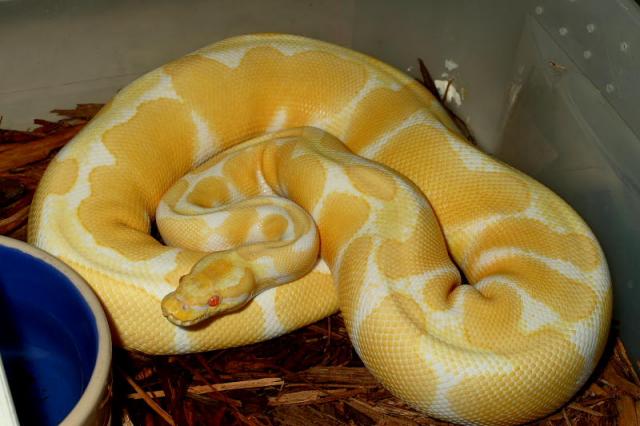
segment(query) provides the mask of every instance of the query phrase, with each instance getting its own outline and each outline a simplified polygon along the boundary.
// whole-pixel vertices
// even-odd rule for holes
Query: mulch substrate
[[[406,406],[383,389],[363,366],[350,343],[341,316],[336,315],[279,338],[249,346],[198,354],[171,356],[150,356],[115,348],[113,366],[113,424],[136,425],[330,425],[445,425],[449,424],[426,417]],[[29,206],[37,183],[53,155],[81,129],[102,106],[97,104],[83,104],[72,110],[57,110],[62,117],[58,122],[35,120],[36,128],[27,132],[0,129],[0,233],[25,241]],[[608,348],[599,367],[580,393],[560,410],[535,425],[640,425],[640,380],[620,340],[616,337],[614,327]]]

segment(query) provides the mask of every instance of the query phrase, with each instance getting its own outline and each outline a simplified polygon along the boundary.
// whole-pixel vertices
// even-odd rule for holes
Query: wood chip
[[[79,125],[68,128],[66,128],[50,136],[44,137],[28,143],[7,143],[0,145],[0,170],[9,170],[21,167],[38,161],[47,158],[51,152],[63,146],[85,126],[83,125]]]
[[[617,400],[616,404],[618,411],[618,424],[622,426],[636,426],[640,425],[638,415],[636,409],[636,401],[631,397],[627,395],[623,395],[622,397]]]
[[[279,378],[266,378],[264,379],[250,380],[234,382],[205,385],[197,385],[188,387],[187,392],[196,395],[209,393],[215,391],[224,391],[244,389],[252,389],[270,387],[280,387],[284,385],[284,381]],[[145,394],[152,398],[161,398],[166,396],[164,391],[158,389],[157,391],[145,392]],[[140,399],[144,397],[139,393],[138,392],[127,395],[127,398],[132,399]]]
[[[327,383],[356,384],[362,386],[378,386],[379,382],[375,378],[365,367],[331,367],[317,366],[296,374],[297,376],[308,382],[315,383]]]
[[[345,424],[344,422],[339,420],[335,417],[312,406],[282,406],[276,408],[274,411],[274,419],[280,424],[290,426],[340,426]]]
[[[375,421],[377,425],[385,424],[383,425],[412,426],[418,424],[410,419],[390,416],[382,409],[355,398],[349,398],[346,402],[349,406],[366,415]]]
[[[346,337],[342,335],[331,331],[319,326],[313,324],[307,327],[309,328],[309,329],[321,334],[322,334],[333,339],[340,340],[342,340]]]
[[[605,370],[605,375],[607,383],[632,396],[637,399],[640,399],[640,386],[636,385],[630,381],[621,376],[617,373],[612,365],[609,365]]]
[[[27,192],[24,184],[22,184],[19,180],[0,176],[0,208],[6,207],[10,205],[16,201]]]
[[[335,400],[339,398],[345,398],[350,397],[359,393],[365,393],[366,389],[330,389],[325,390],[309,390],[285,393],[278,396],[269,398],[269,405],[273,406],[282,405],[305,405],[311,403],[323,403]]]
[[[602,417],[604,415],[603,414],[599,412],[589,408],[583,406],[576,403],[571,403],[566,407],[576,410],[598,417]]]
[[[79,104],[73,109],[55,109],[51,111],[52,113],[67,117],[68,118],[76,118],[88,120],[94,117],[102,108],[105,104],[91,103],[84,104]]]
[[[633,365],[631,362],[625,347],[621,339],[617,337],[616,341],[615,352],[620,358],[625,369],[625,373],[629,374],[629,375],[633,382],[636,386],[640,386],[640,378]]]
[[[21,208],[13,213],[9,217],[0,218],[0,235],[4,235],[9,233],[23,225],[27,222],[30,205]]]
[[[121,371],[121,374],[141,398],[146,402],[149,407],[159,415],[170,425],[175,426],[175,422],[174,422],[172,417],[153,400],[134,380],[123,371]]]

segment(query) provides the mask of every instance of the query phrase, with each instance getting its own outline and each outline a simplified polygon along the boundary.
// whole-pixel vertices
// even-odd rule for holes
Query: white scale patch
[[[295,242],[292,247],[293,252],[301,255],[309,252],[313,245],[316,239],[317,235],[317,231],[314,225],[310,227],[309,231],[299,237]]]
[[[281,106],[276,112],[272,121],[269,125],[266,131],[267,133],[274,132],[284,129],[284,127],[287,121],[288,115],[287,109]]]
[[[78,177],[74,185],[68,193],[61,195],[50,194],[45,200],[43,210],[44,212],[53,211],[62,204],[69,213],[62,218],[65,223],[65,231],[61,235],[73,236],[73,238],[83,238],[82,244],[91,246],[95,245],[94,239],[84,228],[77,217],[77,209],[81,202],[91,194],[89,185],[82,182],[88,182],[90,173],[96,168],[102,166],[106,166],[115,164],[115,159],[107,149],[102,142],[96,141],[89,144],[85,151],[78,154],[78,149],[69,150],[65,154],[65,158],[69,159],[73,158],[76,159],[79,166]],[[43,223],[40,229],[46,229],[50,226],[49,219],[56,219],[57,215],[42,214]],[[63,250],[62,252],[74,253],[74,251]],[[74,232],[69,232],[70,228],[74,228]],[[67,241],[65,237],[61,237],[61,239]],[[86,262],[79,262],[83,264]]]
[[[221,227],[227,219],[231,216],[230,212],[218,208],[214,209],[197,208],[203,210],[199,212],[188,213],[184,211],[177,212],[168,207],[165,202],[161,202],[158,207],[156,219],[160,223],[165,219],[171,219],[182,222],[184,227],[195,218],[198,222],[198,226],[203,225],[213,232],[203,247],[196,248],[202,251],[215,251],[229,249],[231,246],[227,240],[219,234],[215,233],[215,230]],[[172,241],[167,240],[167,242],[172,243]]]
[[[570,232],[564,227],[555,226],[547,222],[544,217],[535,213],[536,209],[532,208],[522,213],[517,214],[495,215],[481,219],[477,219],[461,225],[453,229],[448,229],[446,235],[447,241],[454,241],[459,234],[463,238],[467,238],[471,235],[480,235],[486,228],[495,226],[505,219],[516,219],[520,218],[538,220],[556,232],[561,233]],[[475,254],[475,249],[473,245],[469,245],[467,252],[463,256],[463,264],[467,264],[469,255]],[[582,272],[582,279],[584,279],[586,273]],[[585,237],[592,238],[590,235],[584,235]],[[602,286],[606,287],[606,283]]]
[[[191,340],[189,336],[189,330],[185,328],[179,327],[174,327],[175,334],[174,343],[174,348],[176,348],[176,351],[180,353],[186,353],[192,351],[192,344]]]
[[[179,249],[170,249],[161,255],[149,260],[143,261],[135,261],[127,260],[117,253],[109,249],[98,247],[97,255],[106,259],[110,257],[113,265],[118,265],[118,271],[110,271],[111,275],[122,281],[129,283],[155,297],[159,300],[174,289],[163,280],[165,276],[174,270],[177,265],[177,256],[181,250]]]
[[[551,309],[550,307],[534,298],[527,292],[515,281],[506,276],[498,275],[493,275],[478,282],[474,286],[477,290],[481,291],[490,284],[497,282],[511,289],[515,290],[522,303],[523,309],[519,325],[524,332],[532,333],[547,325],[560,324],[561,320],[559,314]]]
[[[457,152],[462,163],[468,170],[482,172],[507,172],[506,167],[495,161],[487,155],[482,154],[479,150],[464,142],[462,142],[447,131],[443,124],[437,125],[445,132],[446,138],[453,150]]]
[[[476,270],[481,269],[503,258],[508,258],[516,256],[537,260],[555,271],[572,280],[583,281],[587,280],[586,274],[581,270],[569,262],[544,256],[540,254],[514,247],[502,247],[484,251],[478,258],[477,262],[473,266]]]
[[[322,195],[313,210],[312,217],[316,220],[318,220],[324,206],[324,202],[330,195],[342,193],[352,194],[356,196],[360,196],[360,192],[353,187],[350,180],[341,167],[328,165],[326,168],[326,172],[327,178],[324,186]]]
[[[312,150],[311,152],[310,149],[303,145],[296,145],[291,153],[291,160],[293,160],[297,159],[306,155],[312,154]]]
[[[224,174],[224,166],[227,160],[222,160],[224,161],[219,161],[214,164],[205,163],[198,169],[192,171],[183,177],[187,179],[190,185],[190,190],[192,190],[198,182],[204,178],[209,177],[217,177],[226,178]]]
[[[210,236],[207,242],[207,250],[215,251],[228,249],[232,247],[229,241],[219,233],[213,232]],[[231,215],[229,212],[224,211],[220,211],[209,215],[203,216],[208,227],[213,230],[219,229],[223,224]]]
[[[156,210],[156,220],[160,220],[164,218],[168,218],[172,217],[174,213],[172,209],[165,202],[161,200]]]
[[[96,169],[102,166],[108,166],[115,165],[116,159],[101,141],[93,140],[88,146],[86,154],[77,159],[79,167],[78,173],[78,177],[71,191],[67,194],[63,196],[66,200],[67,205],[73,210],[77,210],[77,208],[82,201],[91,195],[90,185],[85,183],[90,181],[90,174]]]
[[[112,119],[108,122],[104,120],[97,120],[99,124],[101,133],[117,125],[127,122],[137,113],[137,109],[142,103],[163,98],[180,100],[181,99],[177,94],[173,86],[171,77],[163,73],[162,69],[157,69],[140,78],[137,83],[124,89],[126,91],[134,91],[142,81],[161,75],[159,83],[153,88],[143,92],[138,98],[125,105],[121,105],[117,96],[114,100],[113,109],[118,111],[118,114],[111,114]]]
[[[180,250],[176,249],[171,249],[153,259],[142,261],[133,261],[123,256],[115,250],[98,245],[89,233],[83,234],[74,233],[82,236],[82,246],[86,248],[82,252],[71,249],[63,250],[71,259],[83,265],[94,267],[98,264],[104,274],[122,282],[126,282],[146,292],[159,300],[173,289],[164,281],[164,277],[175,269],[177,256]],[[91,253],[91,258],[80,257],[77,253]],[[70,229],[66,228],[64,232],[68,233]]]
[[[257,258],[252,261],[252,267],[259,273],[261,277],[270,279],[275,278],[278,282],[278,277],[282,278],[274,260],[273,256],[271,256],[269,250],[265,250],[265,254]]]
[[[224,222],[232,215],[226,211],[210,211],[212,212],[205,214],[197,216],[203,220],[208,228],[212,230],[215,230],[223,226]],[[228,244],[222,244],[219,242],[214,245],[212,240],[216,239],[215,236],[212,236],[209,242],[209,248],[214,249],[213,247],[224,246],[228,246]],[[223,238],[218,236],[217,241]]]
[[[443,340],[448,340],[461,342],[466,340],[464,325],[464,305],[468,293],[474,293],[478,291],[474,288],[467,285],[461,285],[455,288],[453,295],[449,296],[452,303],[448,310],[440,311],[428,311],[427,321],[429,329],[432,335]]]
[[[428,281],[439,276],[443,272],[450,268],[439,268],[438,270],[428,271],[422,274],[410,276],[393,281],[392,285],[393,291],[398,292],[410,297],[415,300],[423,300],[423,291],[425,287],[429,285]]]
[[[264,234],[261,225],[262,219],[259,219],[256,223],[252,223],[247,233],[247,235],[244,241],[248,244],[252,244],[260,242],[263,242],[268,240]]]
[[[232,45],[225,49],[220,49],[220,45],[209,46],[198,50],[192,53],[192,55],[199,55],[219,62],[232,69],[237,68],[241,63],[243,59],[249,51],[258,48],[274,48],[286,56],[291,56],[308,51],[317,50],[311,47],[299,46],[288,43],[270,43],[266,44],[263,40],[256,39],[254,44],[246,43],[243,45]]]
[[[268,216],[275,215],[279,216],[286,220],[287,224],[287,227],[281,238],[282,240],[287,241],[293,240],[296,236],[294,230],[293,220],[287,210],[276,204],[270,205],[259,205],[256,209],[258,216],[258,220],[252,226],[249,232],[248,240],[256,242],[268,241],[269,240],[264,234],[262,224]]]
[[[531,202],[528,208],[523,212],[525,216],[539,221],[558,233],[566,233],[571,232],[576,233],[580,233],[586,237],[593,239],[593,236],[589,233],[585,233],[576,226],[570,226],[576,224],[576,222],[571,222],[565,221],[564,225],[557,222],[553,218],[548,212],[546,214],[541,208],[542,203],[540,199],[540,195],[533,189],[530,191],[531,197]]]
[[[395,200],[390,203],[370,197],[366,201],[371,208],[371,213],[367,224],[371,225],[378,224],[381,219],[381,212],[385,212],[384,218],[387,223],[382,226],[378,225],[374,231],[377,236],[387,239],[392,239],[398,241],[405,241],[412,237],[414,233],[416,225],[420,218],[418,214],[406,215],[408,205],[414,206],[408,203],[405,205]],[[412,201],[417,203],[419,208],[432,209],[429,205],[425,204],[426,199],[416,195],[413,189],[404,181],[399,179],[395,179],[396,183],[401,190],[409,191],[413,194]]]
[[[602,309],[595,309],[592,315],[584,320],[574,325],[575,331],[571,340],[576,346],[581,354],[590,362],[595,363],[596,340],[593,340],[596,335],[594,331],[598,329],[600,324],[604,321],[603,315],[604,313]],[[584,282],[596,292],[598,300],[605,300],[607,294],[610,290],[609,286],[610,282],[609,272],[605,262],[602,262],[600,267],[590,273],[589,280]],[[589,375],[593,367],[586,364],[584,374]],[[586,376],[581,379],[586,380]]]
[[[445,230],[445,235],[447,240],[454,240],[459,237],[466,239],[471,235],[475,236],[480,235],[488,228],[494,227],[504,220],[530,219],[538,221],[559,234],[564,234],[569,232],[580,233],[577,229],[569,229],[565,226],[558,226],[555,222],[550,222],[548,216],[545,216],[537,206],[536,196],[533,196],[532,202],[528,208],[522,212],[517,213],[495,214],[482,218],[476,218],[460,224],[453,228],[451,227]],[[465,264],[469,255],[475,254],[475,246],[469,245],[466,253],[463,254]],[[582,234],[584,236],[592,239],[592,235]]]
[[[590,278],[593,282],[591,288],[597,293],[600,300],[604,300],[606,295],[610,290],[610,275],[609,270],[607,264],[605,260],[600,262],[600,266],[590,273]]]
[[[358,106],[370,93],[379,88],[387,87],[382,81],[374,78],[370,78],[363,87],[342,110],[334,115],[311,120],[309,125],[317,128],[324,129],[342,141],[346,140],[350,129],[348,125],[352,120],[352,116],[357,110]]]
[[[191,113],[192,120],[196,127],[197,131],[197,146],[195,158],[192,164],[197,165],[208,159],[213,153],[218,144],[217,138],[211,133],[205,120],[194,110]]]
[[[358,295],[358,303],[352,318],[353,325],[352,329],[354,334],[351,337],[353,344],[359,348],[360,337],[359,332],[362,324],[373,311],[378,308],[383,301],[390,293],[384,280],[384,275],[379,271],[377,263],[375,261],[375,256],[370,255],[367,260],[367,265],[364,279],[365,285]],[[376,241],[371,253],[375,253],[379,248],[380,242]]]
[[[415,112],[397,126],[380,136],[377,141],[372,144],[367,146],[361,153],[364,157],[371,158],[375,158],[379,151],[387,145],[389,141],[396,137],[398,134],[406,129],[418,124],[424,124],[435,127],[438,127],[439,122],[435,119],[428,109],[422,109]]]
[[[277,288],[273,288],[261,293],[253,299],[252,303],[258,304],[262,310],[265,321],[265,340],[270,338],[279,336],[288,331],[280,321],[277,315],[277,311],[275,299]]]
[[[474,218],[456,225],[457,226],[451,226],[443,229],[443,232],[447,241],[458,239],[458,236],[463,239],[467,239],[469,235],[479,236],[487,227],[493,226],[501,221],[506,219],[519,217],[517,215],[509,214],[494,214],[481,218]],[[473,248],[469,246],[469,250],[473,250]]]
[[[451,308],[444,311],[433,311],[425,304],[420,304],[421,309],[427,318],[428,328],[438,335],[445,335],[453,331],[460,333],[462,332],[463,306],[463,297],[457,297],[454,304]],[[428,282],[445,274],[454,273],[458,270],[452,265],[449,266],[440,268],[394,281],[392,285],[394,290],[405,294],[414,300],[419,301],[424,300],[423,289],[431,284]],[[462,287],[456,290],[462,290]],[[460,334],[459,338],[463,335]]]
[[[420,350],[424,355],[425,363],[434,370],[438,378],[436,391],[430,407],[442,416],[452,419],[458,418],[456,413],[450,405],[447,392],[467,379],[477,376],[496,374],[508,374],[513,372],[513,367],[509,360],[497,354],[487,354],[482,352],[468,351],[462,348],[431,337],[427,337],[421,341]]]
[[[270,46],[275,48],[281,53],[286,56],[293,56],[302,53],[313,51],[317,51],[317,49],[310,46],[304,46],[286,42],[284,43],[276,43]]]
[[[207,48],[200,49],[193,53],[193,55],[200,55],[204,57],[221,63],[230,68],[234,69],[239,66],[247,51],[254,47],[249,45],[244,47],[234,47],[233,49],[217,50],[212,51]]]
[[[575,346],[580,354],[587,360],[582,375],[578,380],[583,381],[587,379],[591,372],[596,362],[597,341],[594,337],[600,325],[604,320],[601,310],[596,309],[592,315],[584,320],[579,322],[574,325],[574,331],[571,337],[571,341]]]

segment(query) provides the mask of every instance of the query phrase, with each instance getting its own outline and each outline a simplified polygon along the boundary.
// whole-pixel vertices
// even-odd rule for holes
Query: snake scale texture
[[[514,424],[536,419],[560,407],[585,383],[603,351],[611,316],[610,278],[603,252],[588,227],[564,201],[536,181],[472,147],[460,135],[439,102],[411,77],[371,57],[332,44],[291,35],[261,34],[228,38],[156,69],[124,88],[51,162],[36,193],[30,216],[29,241],[57,256],[78,271],[92,286],[106,309],[117,345],[153,354],[182,353],[218,349],[271,339],[341,310],[354,347],[370,371],[395,395],[429,415],[466,424]],[[164,243],[151,234],[156,222]]]

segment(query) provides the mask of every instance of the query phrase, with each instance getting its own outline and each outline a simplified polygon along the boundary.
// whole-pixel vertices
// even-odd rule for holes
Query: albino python
[[[392,393],[431,416],[469,424],[514,424],[536,419],[563,405],[586,381],[603,350],[611,315],[610,278],[602,250],[587,226],[567,204],[536,181],[482,153],[462,139],[438,101],[409,76],[372,58],[335,45],[296,36],[263,34],[237,37],[218,42],[150,72],[121,91],[52,161],[37,191],[30,215],[29,241],[59,257],[85,277],[106,307],[116,342],[127,348],[156,354],[202,351],[246,344],[278,336],[341,310],[353,345],[368,368]],[[150,234],[156,221],[164,244]],[[458,266],[470,283],[462,285]]]

